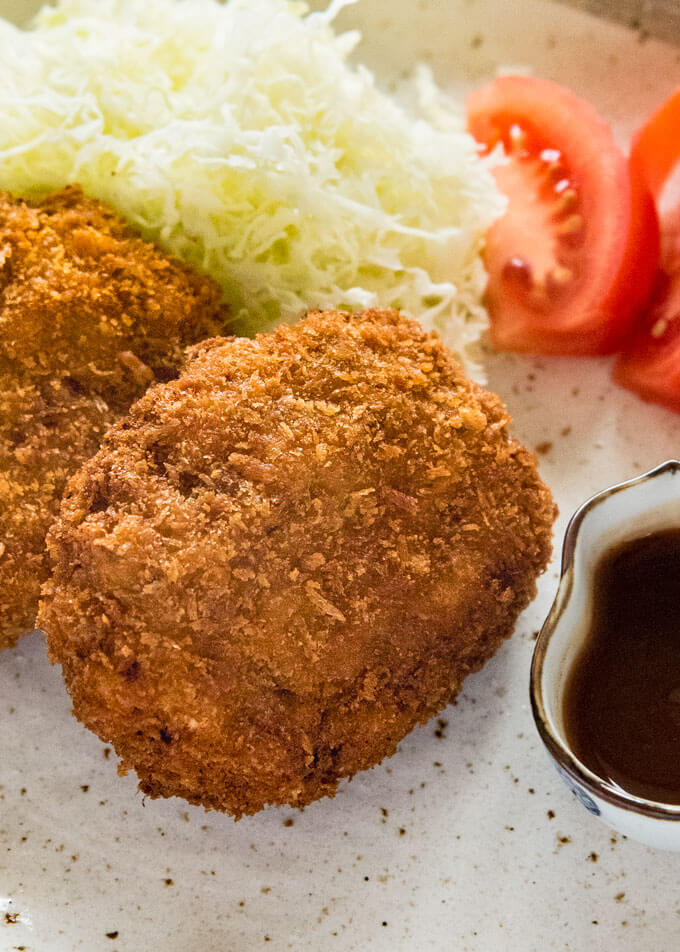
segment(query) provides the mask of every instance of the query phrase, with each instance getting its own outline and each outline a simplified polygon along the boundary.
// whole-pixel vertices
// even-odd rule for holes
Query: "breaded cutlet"
[[[197,346],[179,379],[152,388],[110,432],[99,452],[72,478],[49,543],[54,575],[45,588],[40,617],[52,661],[61,664],[77,718],[117,750],[123,771],[136,770],[141,790],[152,796],[175,796],[240,817],[276,803],[301,807],[336,790],[339,781],[392,755],[403,736],[454,699],[467,675],[481,667],[511,632],[550,556],[555,504],[536,471],[536,460],[508,433],[509,415],[498,397],[467,380],[458,360],[435,336],[393,310],[358,313],[314,312],[298,324],[250,339],[213,340]]]
[[[0,192],[0,649],[12,646],[21,634],[34,627],[41,584],[48,575],[44,536],[57,512],[67,478],[97,449],[106,431],[152,383],[169,379],[178,372],[186,345],[221,332],[226,316],[218,286],[140,238],[108,205],[85,197],[78,187],[69,187],[42,200],[24,201]]]

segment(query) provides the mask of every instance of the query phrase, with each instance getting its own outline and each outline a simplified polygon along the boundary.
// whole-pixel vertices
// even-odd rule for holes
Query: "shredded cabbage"
[[[304,4],[273,0],[229,0],[224,6],[212,0],[61,0],[42,9],[29,32],[0,21],[0,186],[19,195],[78,182],[89,194],[108,201],[146,236],[218,279],[231,303],[237,332],[252,333],[295,318],[309,308],[395,306],[435,329],[471,363],[487,318],[480,300],[486,279],[480,255],[484,232],[504,206],[493,179],[457,115],[426,74],[419,73],[407,106],[378,89],[372,73],[347,61],[359,37],[355,32],[335,35],[330,22],[347,0],[335,0],[325,12],[309,13]]]

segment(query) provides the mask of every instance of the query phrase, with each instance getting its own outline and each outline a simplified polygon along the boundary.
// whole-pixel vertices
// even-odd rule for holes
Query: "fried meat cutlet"
[[[34,628],[41,584],[47,576],[45,534],[56,514],[64,485],[81,463],[96,451],[107,428],[153,383],[176,376],[186,345],[220,332],[225,317],[218,287],[138,237],[106,204],[85,198],[78,187],[69,187],[41,201],[20,201],[0,192],[0,648],[11,646],[24,631]]]
[[[457,360],[434,335],[392,310],[360,313],[315,312],[296,325],[250,339],[213,340],[200,345],[179,379],[151,389],[110,433],[96,456],[72,479],[49,541],[55,575],[45,588],[40,618],[53,662],[61,664],[77,717],[119,753],[122,771],[136,770],[141,790],[153,797],[174,795],[239,817],[271,804],[305,805],[336,790],[339,781],[392,755],[402,737],[454,699],[466,675],[479,669],[511,632],[518,614],[535,594],[536,578],[549,560],[555,505],[536,472],[535,458],[508,435],[508,415],[500,400],[466,379]]]

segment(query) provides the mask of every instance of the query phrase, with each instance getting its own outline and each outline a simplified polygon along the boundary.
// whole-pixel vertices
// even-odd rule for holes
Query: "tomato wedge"
[[[498,183],[508,199],[508,212],[488,230],[485,255],[488,274],[487,306],[490,314],[492,343],[499,349],[551,354],[600,354],[618,350],[648,299],[658,264],[659,246],[658,222],[652,199],[616,143],[610,129],[593,108],[566,89],[548,81],[522,76],[503,76],[469,95],[467,103],[468,128],[486,153],[502,143],[508,159],[493,170]]]
[[[680,158],[680,87],[664,103],[653,112],[643,126],[633,137],[631,149],[631,164],[641,176],[653,196],[658,199],[668,178]]]
[[[677,210],[668,221],[664,221],[664,271],[659,274],[654,299],[645,318],[636,330],[615,366],[614,379],[646,400],[655,402],[680,413],[680,227]],[[658,107],[632,139],[631,165],[642,178],[658,202],[673,171],[680,161],[680,88]]]

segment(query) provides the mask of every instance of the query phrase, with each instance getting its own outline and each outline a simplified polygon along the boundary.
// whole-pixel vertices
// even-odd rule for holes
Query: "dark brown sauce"
[[[665,803],[680,804],[680,529],[670,529],[624,543],[605,554],[596,569],[594,580],[594,611],[588,636],[567,680],[563,711],[567,741],[579,760],[599,776],[632,795]]]

